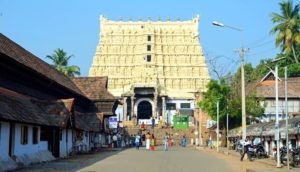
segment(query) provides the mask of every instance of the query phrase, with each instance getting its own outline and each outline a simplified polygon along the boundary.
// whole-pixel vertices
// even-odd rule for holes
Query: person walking
[[[171,147],[172,145],[172,139],[171,134],[169,134],[168,139],[168,146]]]
[[[113,135],[113,148],[117,148],[117,136],[115,135]]]
[[[139,150],[140,144],[140,136],[138,135],[136,135],[135,140],[135,145],[137,150]]]
[[[145,125],[143,121],[141,125],[141,130],[144,131],[145,129]]]
[[[154,129],[155,125],[155,118],[153,116],[151,121],[152,123],[152,129]]]
[[[150,150],[154,151],[155,149],[155,140],[154,142],[155,138],[153,133],[152,136],[150,143]]]
[[[164,138],[164,150],[167,151],[168,151],[168,145],[169,137],[167,132],[166,131]]]
[[[241,141],[242,145],[243,145],[243,149],[244,149],[242,154],[241,155],[240,161],[243,161],[244,156],[247,152],[247,156],[250,161],[251,161],[251,157],[249,153],[249,148],[251,144],[248,138],[247,137],[245,141]]]
[[[182,147],[186,147],[186,142],[187,142],[185,134],[182,139]]]
[[[151,136],[149,131],[146,135],[146,150],[149,150],[150,148],[150,144]]]

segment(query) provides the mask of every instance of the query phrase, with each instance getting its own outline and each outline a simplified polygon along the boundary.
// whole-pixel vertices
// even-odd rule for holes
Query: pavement
[[[251,162],[248,161],[245,155],[244,161],[240,163],[247,163],[251,165],[248,165],[250,166],[246,165],[245,170],[248,172],[269,172],[271,169],[271,171],[288,172],[300,172],[300,167],[291,167],[291,165],[289,170],[288,171],[287,166],[282,166],[281,168],[277,168],[276,165],[276,161],[272,158],[255,159]],[[227,155],[227,148],[221,147],[219,148],[219,152],[214,148],[215,149],[211,149],[207,147],[196,147],[197,150],[209,152],[214,152],[220,155],[227,157],[226,159],[228,160],[235,161],[240,161],[240,154],[237,152],[233,150],[229,150]]]

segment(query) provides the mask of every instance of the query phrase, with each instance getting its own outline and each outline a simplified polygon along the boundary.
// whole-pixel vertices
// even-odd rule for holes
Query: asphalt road
[[[224,161],[213,156],[208,153],[198,151],[193,149],[183,148],[178,147],[176,148],[172,148],[168,151],[164,151],[162,147],[158,147],[156,151],[148,151],[143,148],[139,150],[129,149],[113,155],[103,160],[77,170],[83,172],[99,171],[106,172],[158,172],[199,172],[215,172],[219,171],[226,172],[231,172],[233,171]]]
[[[216,172],[220,171],[225,172],[230,172],[234,171],[228,164],[227,162],[207,152],[193,149],[177,147],[178,148],[172,148],[168,151],[164,151],[161,146],[154,151],[149,151],[144,148],[137,150],[133,148],[120,151],[108,151],[85,155],[80,155],[74,158],[65,159],[47,163],[34,165],[17,171],[22,172],[35,172],[39,171],[50,172],[55,171],[59,172],[66,171],[95,172],[99,171],[104,172],[197,172]]]

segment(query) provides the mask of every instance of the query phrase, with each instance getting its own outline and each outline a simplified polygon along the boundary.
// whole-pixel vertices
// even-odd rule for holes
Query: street
[[[169,151],[165,152],[161,146],[155,151],[146,151],[144,147],[139,150],[133,149],[128,149],[121,151],[105,151],[92,154],[80,155],[72,158],[59,160],[49,163],[39,164],[26,168],[18,170],[19,172],[40,171],[44,171],[48,172],[55,171],[80,171],[85,172],[89,171],[116,172],[120,171],[125,172],[169,172],[197,172],[201,171],[206,172],[214,172],[218,171],[227,172],[240,172],[249,169],[261,172],[268,171],[281,171],[286,169],[277,169],[273,166],[255,162],[250,162],[246,160],[240,163],[239,158],[218,153],[214,151],[205,149],[203,150],[197,150],[193,148],[188,148],[172,147]]]

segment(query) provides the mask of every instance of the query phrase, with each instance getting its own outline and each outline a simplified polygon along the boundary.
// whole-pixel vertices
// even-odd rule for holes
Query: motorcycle
[[[261,144],[263,143],[259,143],[256,145],[254,145],[254,149],[255,155],[258,159],[263,158],[267,158],[268,156],[267,157],[267,152],[265,150],[263,145]]]
[[[283,164],[285,163],[283,162],[287,162],[287,158],[289,158],[290,163],[292,160],[292,154],[290,151],[288,156],[287,154],[287,148],[288,147],[284,146],[280,148],[279,151],[280,163]],[[275,158],[276,163],[277,161],[277,151],[276,147],[274,148],[273,149],[274,153],[275,151],[275,156],[274,156]]]
[[[291,149],[292,159],[291,164],[292,166],[296,166],[300,165],[300,148],[293,148]]]

